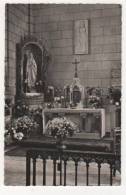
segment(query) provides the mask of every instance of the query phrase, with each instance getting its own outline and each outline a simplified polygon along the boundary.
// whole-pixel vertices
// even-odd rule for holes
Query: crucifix
[[[75,64],[75,76],[73,77],[78,78],[78,76],[77,65],[81,62],[77,61],[77,59],[74,60],[76,61],[71,63],[74,64]]]

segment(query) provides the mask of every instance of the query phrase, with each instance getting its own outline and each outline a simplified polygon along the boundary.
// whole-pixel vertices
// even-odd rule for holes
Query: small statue
[[[26,67],[27,75],[26,73],[27,77],[27,84],[28,88],[30,91],[31,93],[31,91],[35,86],[36,81],[37,77],[37,65],[33,56],[32,52],[30,51],[28,51],[27,54],[27,69]]]

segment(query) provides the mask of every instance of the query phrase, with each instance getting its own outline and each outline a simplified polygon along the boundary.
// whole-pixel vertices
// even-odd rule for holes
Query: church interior
[[[55,185],[83,185],[120,185],[121,179],[121,167],[120,163],[121,147],[121,29],[122,25],[121,18],[121,5],[117,4],[6,4],[5,7],[5,131],[4,135],[5,149],[5,185]],[[33,164],[33,171],[30,165]]]

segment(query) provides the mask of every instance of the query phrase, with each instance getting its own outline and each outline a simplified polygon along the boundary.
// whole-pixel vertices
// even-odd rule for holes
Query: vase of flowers
[[[77,128],[77,126],[70,120],[65,117],[57,117],[53,119],[48,121],[47,125],[46,126],[46,134],[52,136],[56,139],[56,142],[57,146],[62,148],[64,147],[63,144],[63,140],[70,136],[74,136],[73,135],[75,132]]]

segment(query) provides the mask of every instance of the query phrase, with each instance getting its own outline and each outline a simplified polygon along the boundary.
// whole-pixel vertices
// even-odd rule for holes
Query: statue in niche
[[[32,36],[26,36],[22,38],[20,42],[16,44],[16,98],[19,99],[23,97],[23,98],[33,96],[43,96],[43,94],[45,94],[47,82],[47,78],[48,74],[47,71],[50,59],[50,57],[49,53],[44,45],[42,40],[38,40],[36,37]]]
[[[41,93],[42,91],[43,84],[42,67],[42,53],[40,49],[36,45],[30,44],[25,47],[23,59],[23,91],[28,95],[32,94],[37,95],[37,93]]]
[[[30,51],[28,51],[26,55],[27,55],[27,59],[26,70],[26,77],[27,77],[26,79],[28,91],[31,92],[33,90],[34,90],[36,82],[37,76],[37,65],[33,56],[32,52]]]

